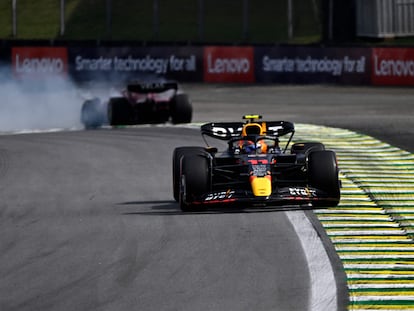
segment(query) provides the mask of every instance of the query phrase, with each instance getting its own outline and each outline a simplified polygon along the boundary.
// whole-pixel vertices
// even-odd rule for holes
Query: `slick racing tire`
[[[181,159],[184,155],[197,154],[204,154],[205,150],[203,147],[187,146],[189,147],[179,147],[174,149],[172,159],[172,164],[173,186],[173,195],[176,202],[180,201],[179,200],[179,193],[180,171],[180,163]]]
[[[110,98],[108,105],[108,121],[111,126],[122,125],[129,125],[133,124],[133,111],[131,106],[125,98],[120,97],[118,98]]]
[[[324,150],[325,150],[325,145],[319,142],[303,142],[301,143],[296,143],[292,145],[291,149],[291,153],[297,154],[308,153],[313,151]]]
[[[296,143],[292,145],[291,150],[291,154],[296,154],[296,158],[298,163],[305,163],[306,161],[307,156],[312,152],[325,150],[325,145],[319,142],[302,142],[300,143]]]
[[[201,195],[211,191],[211,167],[208,152],[203,155],[199,155],[189,154],[182,157],[181,160],[180,189],[179,202],[181,210],[185,212],[191,212],[203,209],[203,206],[199,204],[193,204],[195,198],[201,196]]]
[[[192,119],[192,106],[187,95],[185,94],[177,94],[171,103],[171,121],[173,124],[186,123],[190,123]]]
[[[328,200],[314,201],[313,206],[318,207],[333,207],[338,205],[340,200],[340,185],[336,156],[334,152],[329,150],[325,150],[321,151],[315,151],[310,153],[308,159],[308,176],[309,186],[323,191],[327,194],[329,198]]]
[[[99,98],[92,98],[94,99],[87,100],[83,103],[81,111],[81,121],[86,129],[92,129],[97,128],[101,126],[108,121],[106,119],[106,114],[103,106]]]

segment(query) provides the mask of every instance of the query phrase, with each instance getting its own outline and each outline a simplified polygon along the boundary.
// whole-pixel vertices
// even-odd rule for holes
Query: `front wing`
[[[283,187],[274,192],[269,196],[263,197],[255,196],[252,191],[240,190],[234,190],[230,189],[223,191],[215,191],[204,194],[187,203],[195,205],[225,205],[256,206],[272,206],[295,205],[304,205],[324,201],[331,201],[336,199],[331,197],[325,192],[316,188],[306,187]]]

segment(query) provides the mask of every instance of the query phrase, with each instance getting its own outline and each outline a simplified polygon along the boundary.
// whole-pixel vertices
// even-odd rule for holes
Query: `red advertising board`
[[[13,47],[11,52],[12,56],[12,69],[13,73],[16,78],[44,78],[50,76],[63,75],[67,75],[68,69],[68,57],[67,48],[63,47]]]
[[[253,47],[223,47],[209,46],[204,48],[204,82],[219,82],[250,83],[255,82],[254,69],[254,51]]]
[[[372,74],[371,79],[373,85],[414,85],[414,48],[374,48],[372,51]]]

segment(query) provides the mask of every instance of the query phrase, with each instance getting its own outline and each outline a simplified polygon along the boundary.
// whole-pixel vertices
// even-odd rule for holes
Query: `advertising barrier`
[[[414,85],[414,49],[402,48],[374,48],[372,51],[372,67],[373,67],[371,80],[373,85]]]
[[[208,46],[204,48],[204,82],[213,82],[250,83],[255,82],[254,69],[254,47],[232,47]]]
[[[111,48],[68,48],[70,67],[70,74],[76,81],[99,80],[110,81],[122,79],[129,79],[140,78],[140,76],[156,75],[187,82],[198,82],[202,81],[202,47],[115,47]]]
[[[10,80],[12,76],[10,70],[11,70],[10,66],[11,62],[11,57],[10,48],[6,47],[0,47],[0,80],[3,84],[3,80]]]
[[[60,75],[67,76],[68,72],[68,56],[66,47],[13,47],[11,50],[11,63],[13,76],[18,79],[38,79],[43,77]]]
[[[405,86],[414,85],[414,48],[364,48],[287,46],[283,47],[273,46],[199,46],[103,47],[93,47],[5,46],[0,49],[0,62],[2,76],[6,73],[16,79],[36,79],[58,75],[70,78],[76,82],[97,81],[107,81],[123,83],[127,80],[159,76],[183,82],[234,83],[327,84],[364,85],[384,85]]]
[[[0,64],[4,65],[4,64],[8,63],[9,65],[11,57],[10,48],[6,47],[0,47]]]
[[[263,83],[289,83],[293,84],[326,83],[359,84],[369,84],[370,80],[370,49],[356,48],[351,49],[347,48],[330,48],[308,47],[259,47],[255,49],[255,72],[256,82]]]

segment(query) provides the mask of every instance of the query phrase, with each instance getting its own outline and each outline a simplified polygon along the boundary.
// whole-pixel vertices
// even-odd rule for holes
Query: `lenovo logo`
[[[208,73],[248,73],[250,69],[250,61],[246,58],[217,58],[213,60],[212,56],[210,53],[207,57],[207,69]]]
[[[402,48],[374,48],[372,52],[372,83],[375,85],[414,85],[414,49]]]
[[[253,48],[249,47],[206,47],[204,50],[204,80],[207,82],[245,82],[249,83],[254,82],[254,67]]]
[[[375,74],[377,76],[414,76],[414,60],[379,60],[377,56],[374,54]]]
[[[57,48],[41,47],[35,48],[30,47],[26,48],[12,48],[12,62],[14,75],[19,78],[33,77],[34,78],[57,75],[67,74],[67,52],[66,48]]]
[[[18,53],[15,56],[15,72],[19,74],[32,73],[49,73],[54,74],[63,73],[65,68],[63,60],[59,58],[27,58],[21,57]]]

